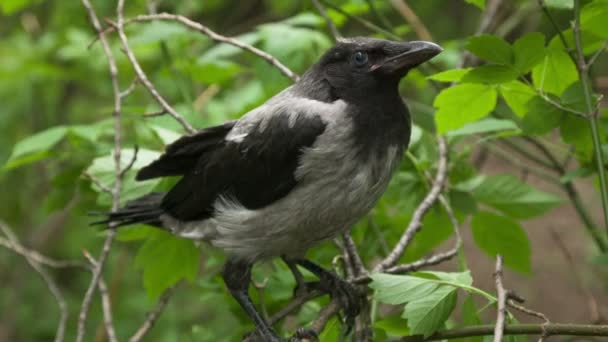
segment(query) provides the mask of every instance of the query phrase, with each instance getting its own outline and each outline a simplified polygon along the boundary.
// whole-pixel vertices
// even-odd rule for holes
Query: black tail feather
[[[160,207],[164,193],[150,193],[132,201],[131,201],[124,207],[115,212],[107,213],[102,213],[96,212],[91,214],[96,215],[102,215],[106,217],[101,220],[91,223],[91,225],[103,225],[110,224],[117,227],[135,224],[147,224],[163,228],[163,226],[160,218],[164,211]]]

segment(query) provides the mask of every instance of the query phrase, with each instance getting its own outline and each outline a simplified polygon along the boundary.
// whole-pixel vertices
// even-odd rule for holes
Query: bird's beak
[[[444,50],[438,45],[434,43],[425,41],[412,41],[410,42],[396,43],[393,48],[396,54],[383,61],[378,64],[372,66],[372,71],[378,70],[387,73],[395,73],[401,71],[406,71],[420,64],[429,60]]]

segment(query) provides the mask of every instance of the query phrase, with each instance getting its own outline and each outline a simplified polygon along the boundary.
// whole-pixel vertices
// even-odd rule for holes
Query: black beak
[[[392,47],[396,54],[371,67],[373,71],[377,70],[386,73],[394,73],[402,71],[406,71],[429,60],[444,50],[438,45],[434,43],[425,41],[410,41],[412,42],[397,43]]]

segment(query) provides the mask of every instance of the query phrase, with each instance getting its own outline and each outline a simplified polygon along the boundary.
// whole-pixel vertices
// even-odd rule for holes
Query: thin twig
[[[282,63],[275,57],[262,50],[233,38],[224,36],[217,33],[208,28],[208,27],[183,16],[169,13],[161,13],[157,14],[139,15],[138,16],[124,20],[123,26],[136,22],[157,21],[175,21],[180,23],[191,29],[201,33],[207,36],[211,39],[217,42],[224,43],[235,46],[241,49],[249,52],[261,58],[279,70],[281,73],[295,82],[299,79],[299,76]],[[115,26],[113,30],[117,30]]]
[[[86,177],[94,184],[99,188],[101,192],[104,192],[110,195],[113,195],[113,190],[104,184],[97,178],[90,173],[86,171],[82,174]]]
[[[111,305],[111,301],[108,289],[103,277],[101,277],[98,283],[98,287],[102,303],[102,308],[104,320],[104,325],[108,341],[112,342],[116,342],[117,340],[115,331],[113,327],[113,319]],[[83,254],[92,266],[94,270],[97,266],[98,268],[98,263],[87,250],[83,250]]]
[[[582,45],[580,17],[581,17],[580,10],[581,5],[580,0],[574,0],[574,24],[573,28],[576,56],[575,61],[580,81],[582,85],[588,120],[592,137],[597,171],[600,185],[600,190],[604,220],[604,227],[608,233],[608,182],[604,165],[604,155],[602,147],[597,111],[593,106],[592,91],[590,87],[589,74],[589,65],[586,63]]]
[[[604,40],[604,41],[597,52],[591,57],[587,63],[588,67],[590,67],[595,63],[598,58],[608,47],[608,38]]]
[[[22,255],[30,265],[41,277],[57,302],[60,312],[60,316],[54,341],[57,342],[61,342],[64,340],[66,323],[67,323],[68,313],[68,309],[67,304],[58,286],[49,273],[42,267],[40,262],[33,255],[35,254],[26,252],[22,253],[16,251],[26,251],[20,243],[16,236],[4,222],[0,221],[0,230],[5,234],[8,239],[7,241],[9,244],[8,248]],[[44,259],[48,261],[49,259],[45,257]]]
[[[40,264],[54,268],[87,268],[86,264],[80,261],[72,260],[59,260],[51,258],[41,254],[34,250],[29,249],[20,244],[13,242],[4,238],[0,237],[0,245],[14,252],[32,260]]]
[[[560,335],[569,336],[608,336],[608,325],[589,325],[567,324],[553,323],[548,325],[542,324],[509,324],[504,327],[504,335],[542,335],[545,331],[547,336],[556,336]],[[493,334],[495,325],[477,325],[468,327],[440,331],[428,337],[420,335],[407,336],[400,339],[399,342],[421,342],[445,340],[467,337],[484,336],[488,336]]]
[[[164,109],[163,109],[156,111],[142,114],[142,117],[146,118],[150,118],[162,116],[166,114],[168,112]]]
[[[338,300],[335,299],[330,302],[330,304],[325,307],[320,311],[316,320],[312,323],[311,328],[314,331],[319,334],[323,331],[327,323],[333,316],[339,312],[341,306]]]
[[[447,174],[447,143],[444,137],[438,137],[438,156],[437,172],[431,188],[424,199],[416,209],[408,226],[399,241],[388,256],[374,268],[374,272],[381,272],[395,265],[413,239],[415,235],[422,227],[422,220],[427,212],[438,199],[446,180]]]
[[[504,331],[505,326],[506,310],[507,292],[503,285],[502,281],[503,269],[503,261],[501,255],[496,255],[496,267],[494,275],[496,285],[497,293],[497,318],[494,331],[494,342],[502,342]]]
[[[122,128],[121,119],[122,99],[118,79],[118,71],[115,59],[100,22],[94,9],[89,0],[82,0],[83,5],[88,13],[90,21],[98,35],[104,51],[108,64],[114,99],[114,111],[113,109],[115,135],[114,136],[114,166],[116,179],[112,191],[112,211],[118,210],[120,203],[120,195],[122,188],[121,170]],[[111,226],[103,245],[100,255],[97,259],[97,264],[93,270],[93,275],[84,297],[79,314],[78,320],[76,342],[82,342],[85,334],[87,320],[94,293],[102,276],[103,269],[111,248],[115,235],[114,227]],[[122,15],[120,4],[118,12]]]
[[[347,232],[342,234],[343,245],[345,253],[344,252],[346,261],[351,264],[353,271],[353,276],[356,277],[368,274],[368,272],[364,265],[360,256],[358,252],[357,247],[349,232]]]
[[[391,0],[390,2],[392,5],[415,31],[417,36],[422,40],[431,41],[433,40],[431,33],[417,15],[410,7],[405,0]]]
[[[122,169],[119,173],[119,178],[122,180],[124,180],[124,178],[127,172],[132,169],[133,166],[137,159],[138,154],[139,150],[139,146],[135,144],[133,154],[130,161],[129,162],[126,167]]]
[[[135,78],[131,83],[128,88],[121,92],[120,94],[120,98],[124,98],[130,95],[135,89],[138,83],[138,78]]]
[[[130,62],[139,80],[144,86],[150,94],[168,114],[180,124],[188,133],[192,134],[196,132],[196,130],[163,98],[144,72],[129,45],[128,40],[123,28],[124,22],[121,9],[119,12],[118,22],[113,25],[117,31],[121,42],[123,50]],[[119,0],[119,5],[118,7],[122,9],[121,3]]]
[[[275,324],[292,313],[300,308],[301,306],[310,301],[324,295],[324,294],[318,291],[309,291],[296,296],[285,306],[280,310],[274,314],[268,319],[268,323],[271,325]]]
[[[560,29],[552,15],[544,0],[537,0],[538,4],[548,20],[556,32],[563,45],[571,59],[576,63],[576,59],[573,53],[572,49],[569,45],[567,40],[562,30]]]
[[[316,8],[322,17],[323,17],[326,22],[328,28],[336,41],[342,38],[343,37],[337,28],[335,24],[328,15],[326,10],[322,4],[317,0],[312,0],[313,3]]]
[[[129,340],[129,342],[138,342],[142,340],[151,329],[154,325],[162,313],[165,309],[170,299],[176,291],[177,285],[174,285],[166,290],[161,296],[153,310],[148,313],[146,319],[139,328],[136,332]]]
[[[437,265],[450,259],[457,255],[462,245],[462,240],[459,229],[459,224],[451,207],[444,196],[440,194],[439,201],[444,207],[452,224],[456,238],[454,246],[447,251],[407,264],[397,265],[385,270],[385,273],[400,274],[411,272],[430,266]]]

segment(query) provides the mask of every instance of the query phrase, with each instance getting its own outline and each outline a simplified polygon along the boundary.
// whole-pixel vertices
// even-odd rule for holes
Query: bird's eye
[[[365,65],[368,61],[368,57],[367,53],[361,51],[357,51],[354,55],[354,61],[357,66],[361,66]]]

